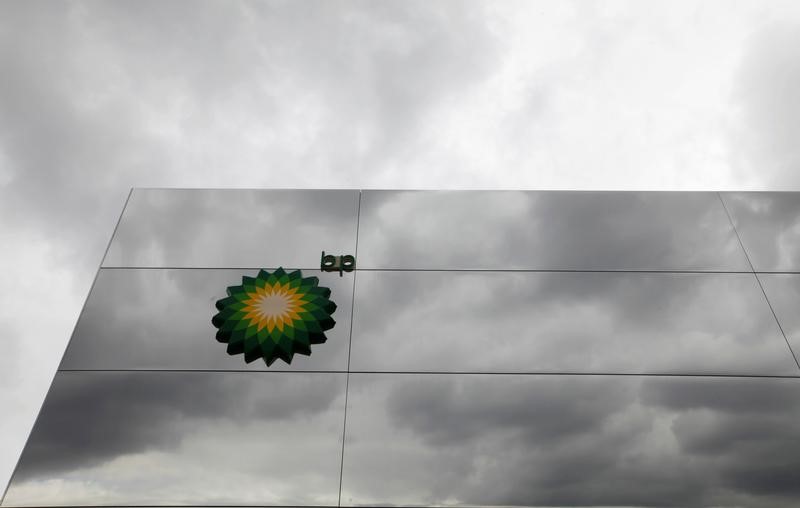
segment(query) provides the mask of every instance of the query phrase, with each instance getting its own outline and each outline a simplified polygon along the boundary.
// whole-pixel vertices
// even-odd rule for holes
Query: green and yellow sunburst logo
[[[279,267],[273,274],[261,269],[256,278],[243,276],[241,285],[227,288],[228,297],[217,301],[216,306],[219,311],[212,319],[212,323],[218,330],[216,337],[218,341],[228,344],[227,352],[232,355],[243,353],[247,364],[262,357],[268,367],[279,358],[290,364],[295,353],[306,355],[311,355],[311,344],[320,344],[326,341],[325,331],[336,325],[331,316],[337,305],[329,299],[331,290],[320,286],[318,277],[303,278],[299,270],[288,273]]]

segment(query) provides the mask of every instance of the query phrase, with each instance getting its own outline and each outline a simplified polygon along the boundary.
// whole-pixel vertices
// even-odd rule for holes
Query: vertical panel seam
[[[353,272],[353,286],[351,298],[350,324],[347,365],[343,422],[342,441],[340,460],[340,476],[337,506],[341,506],[341,501],[343,478],[343,472],[346,434],[347,412],[349,393],[350,359],[351,357],[355,302],[356,280],[358,269],[358,244],[360,225],[360,212],[362,191],[359,190],[358,198],[356,231],[354,256],[357,263]]]
[[[797,356],[794,352],[786,334],[774,309],[768,297],[758,274],[755,270],[754,266],[744,245],[730,213],[720,193],[718,191],[717,195],[733,229],[739,244],[743,252],[765,300],[781,333],[793,359],[799,370],[800,370],[800,363],[798,360]]]

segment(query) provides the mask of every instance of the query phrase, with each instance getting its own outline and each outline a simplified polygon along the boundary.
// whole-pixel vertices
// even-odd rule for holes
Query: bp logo
[[[245,362],[249,363],[261,357],[269,367],[278,357],[290,364],[295,354],[311,355],[311,344],[320,344],[326,341],[325,331],[336,325],[331,316],[337,305],[329,299],[331,290],[320,286],[318,277],[303,277],[299,270],[288,273],[280,267],[272,273],[261,269],[256,278],[243,276],[241,285],[227,288],[228,297],[218,300],[215,305],[219,311],[212,319],[212,323],[218,330],[216,337],[218,341],[228,344],[227,352],[232,355],[243,353]]]

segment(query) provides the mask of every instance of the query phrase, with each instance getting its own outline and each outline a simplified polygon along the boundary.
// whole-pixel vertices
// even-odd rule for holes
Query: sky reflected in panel
[[[266,266],[292,266],[302,268],[319,268],[321,250],[337,254],[351,254],[355,251],[359,190],[264,190],[134,189],[103,263],[104,267],[233,267],[256,268]]]
[[[358,272],[350,369],[360,371],[646,373],[800,375],[799,371],[753,274],[580,273],[491,272]]]
[[[767,296],[796,357],[800,358],[800,321],[800,274],[758,274]]]
[[[717,193],[620,192],[434,191],[365,191],[362,195],[359,241],[359,268],[443,269],[520,269],[748,271],[749,267]]]
[[[741,192],[739,193],[721,193],[723,198],[749,257],[756,271],[800,271],[800,196],[796,193],[764,192]]]
[[[261,505],[336,505],[338,494],[346,374],[297,373],[181,373],[62,372],[57,375],[6,496],[4,505],[256,504]]]
[[[342,491],[342,505],[622,506],[734,506],[793,507],[800,504],[800,379],[781,379],[535,376],[351,374]]]

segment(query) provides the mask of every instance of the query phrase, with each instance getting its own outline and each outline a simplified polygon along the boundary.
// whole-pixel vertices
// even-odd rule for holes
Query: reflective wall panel
[[[355,250],[359,194],[358,190],[222,190],[134,189],[102,266],[109,267],[237,267],[292,266],[302,268],[319,268],[321,251],[343,254],[353,254]]]
[[[346,374],[300,373],[182,373],[58,372],[3,503],[8,506],[193,504],[198,505],[336,505],[338,499]]]
[[[359,268],[435,269],[520,269],[748,271],[749,267],[717,193],[458,191],[364,191],[362,195],[359,241]]]
[[[567,376],[413,375],[351,374],[342,488],[342,505],[618,506],[645,507],[728,506],[797,507],[800,500],[800,379],[683,378]]]
[[[800,350],[800,199],[786,193],[718,193],[136,189],[132,194],[2,504],[6,506],[324,506],[343,505],[564,506],[749,506],[784,508],[800,506],[800,368],[789,347]],[[215,302],[259,268],[280,267],[318,277],[337,306],[325,344],[311,345],[311,356],[295,355],[291,363],[246,362],[215,339]],[[320,252],[357,255],[357,273],[319,272]],[[752,273],[745,249],[757,271],[794,271],[798,274]]]
[[[744,246],[756,271],[800,271],[800,193],[762,192],[744,192],[742,193],[721,193]]]
[[[247,365],[241,354],[230,356],[226,351],[226,345],[217,341],[215,337],[217,330],[210,321],[216,313],[215,301],[226,297],[226,287],[241,284],[243,275],[256,277],[258,270],[219,270],[101,269],[99,275],[77,324],[61,365],[61,369],[188,369],[263,370],[268,368],[261,359]],[[335,326],[326,332],[327,341],[323,344],[311,345],[311,356],[296,354],[290,366],[278,359],[268,370],[323,370],[346,371],[350,334],[353,277],[304,269],[303,277],[317,276],[321,285],[332,289],[330,298],[338,306],[332,316],[336,322]]]
[[[646,373],[799,375],[799,371],[753,274],[510,272],[358,272],[350,369],[357,371]]]
[[[767,296],[796,357],[800,360],[800,323],[800,274],[758,274]]]

